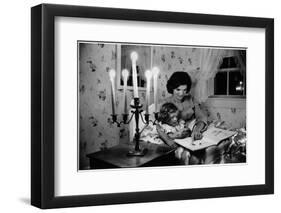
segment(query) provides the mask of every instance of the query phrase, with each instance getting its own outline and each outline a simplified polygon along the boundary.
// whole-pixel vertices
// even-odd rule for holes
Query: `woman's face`
[[[180,101],[181,101],[183,97],[187,94],[187,85],[180,85],[180,86],[176,88],[173,90],[173,94],[174,98],[175,98]]]

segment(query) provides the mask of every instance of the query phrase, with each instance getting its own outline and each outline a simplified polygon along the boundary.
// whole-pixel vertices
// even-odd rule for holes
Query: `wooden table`
[[[142,142],[140,144],[141,148],[147,149],[147,153],[142,157],[138,156],[127,156],[127,154],[130,150],[134,149],[134,145],[131,143],[120,144],[111,148],[93,153],[86,155],[89,159],[91,169],[95,169],[118,168],[128,168],[141,167],[164,166],[179,165],[180,163],[174,156],[174,149],[164,144],[162,145],[155,144]]]

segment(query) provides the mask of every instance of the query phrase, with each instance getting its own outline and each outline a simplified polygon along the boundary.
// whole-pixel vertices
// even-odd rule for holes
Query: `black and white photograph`
[[[200,206],[201,210],[217,209],[237,211],[237,207],[229,203],[216,202],[215,198],[257,195],[274,194],[274,18],[267,18],[246,16],[248,12],[239,16],[203,11],[187,12],[156,10],[152,7],[145,9],[135,9],[73,5],[41,4],[31,8],[31,137],[31,204],[42,209],[55,208],[155,202],[189,200],[187,208],[193,211],[198,211],[198,201],[192,200],[212,198],[208,204]],[[243,198],[237,202],[244,206],[249,202]]]
[[[247,164],[247,115],[246,103],[247,97],[247,56],[247,47],[223,47],[192,45],[126,43],[78,40],[77,45],[78,101],[78,170],[130,168],[173,166],[188,166],[204,165],[215,166],[219,164]]]

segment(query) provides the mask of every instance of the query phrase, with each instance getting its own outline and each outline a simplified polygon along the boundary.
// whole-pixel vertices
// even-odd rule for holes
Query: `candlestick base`
[[[131,157],[135,156],[139,156],[139,157],[143,156],[147,153],[148,149],[146,148],[138,150],[130,150],[127,154],[127,156]]]

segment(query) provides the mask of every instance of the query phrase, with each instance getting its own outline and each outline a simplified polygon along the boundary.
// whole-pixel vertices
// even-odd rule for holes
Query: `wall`
[[[211,121],[217,120],[218,121],[224,121],[224,123],[225,127],[237,129],[238,128],[246,127],[246,99],[232,98],[233,99],[221,98],[208,98],[206,102],[207,103],[204,103],[205,107],[203,108],[205,109],[208,116],[208,120]]]
[[[80,153],[79,157],[80,169],[88,168],[88,161],[86,154],[104,149],[119,144],[119,133],[123,132],[116,125],[111,123],[111,114],[112,114],[110,94],[111,94],[109,77],[108,73],[111,68],[116,68],[116,45],[110,44],[89,44],[79,43],[79,65],[80,69],[79,78],[79,100],[80,104],[79,113],[80,111],[79,117],[80,127],[79,131],[80,139],[79,143]],[[119,92],[117,92],[117,112],[119,112]]]
[[[164,99],[171,95],[167,92],[166,85],[168,79],[169,79],[173,72],[178,71],[183,71],[188,72],[193,81],[192,90],[195,87],[197,79],[197,73],[200,69],[199,64],[199,57],[201,49],[195,48],[170,47],[166,47],[156,46],[153,52],[153,65],[158,66],[160,70],[159,79],[159,91],[160,97],[159,95],[160,103]]]
[[[190,76],[192,80],[193,84],[192,85],[191,92],[193,95],[198,81],[201,70],[199,59],[201,53],[207,49],[200,48],[192,48],[170,47],[154,47],[153,56],[153,64],[159,67],[161,71],[159,77],[159,97],[160,101],[171,95],[166,91],[166,83],[169,78],[173,72],[178,71],[186,71]],[[223,98],[210,98],[205,102],[201,104],[201,108],[205,113],[208,117],[208,121],[219,120],[225,121],[229,127],[234,128],[239,128],[245,126],[246,118],[246,103],[245,99],[243,100]],[[228,57],[234,55],[236,51],[229,50],[225,50],[224,57]]]

